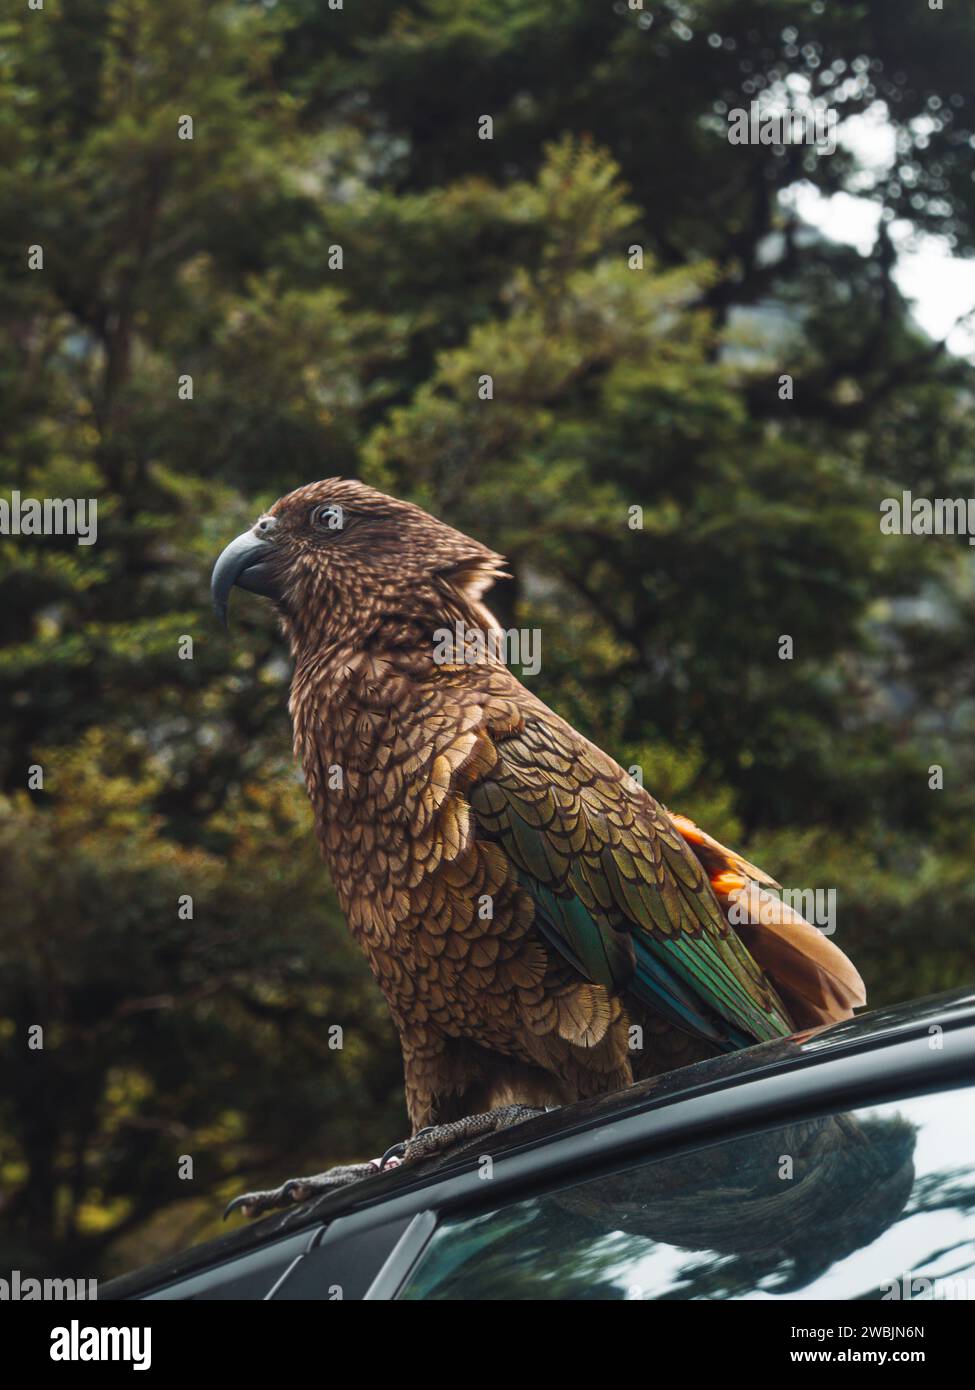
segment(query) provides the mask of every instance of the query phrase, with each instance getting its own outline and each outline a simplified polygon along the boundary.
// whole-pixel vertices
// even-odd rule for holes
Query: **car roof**
[[[436,1188],[474,1164],[486,1152],[496,1161],[529,1149],[544,1152],[569,1135],[582,1136],[642,1113],[675,1107],[691,1098],[747,1087],[782,1073],[803,1072],[822,1063],[860,1053],[872,1053],[905,1041],[975,1026],[975,989],[958,991],[872,1010],[855,1018],[703,1061],[638,1083],[625,1089],[557,1109],[477,1142],[476,1154],[460,1150],[379,1174],[265,1218],[104,1285],[99,1290],[99,1298],[129,1298],[247,1254],[273,1242],[377,1204],[391,1204],[404,1193]],[[436,1204],[435,1192],[429,1192],[429,1204]]]

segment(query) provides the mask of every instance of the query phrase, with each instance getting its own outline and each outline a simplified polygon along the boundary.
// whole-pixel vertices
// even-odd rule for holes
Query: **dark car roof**
[[[975,990],[963,990],[874,1010],[851,1020],[755,1046],[686,1067],[597,1098],[567,1106],[478,1141],[475,1153],[460,1151],[388,1171],[260,1220],[101,1287],[99,1298],[128,1298],[245,1254],[271,1242],[378,1204],[402,1204],[395,1199],[440,1185],[473,1166],[478,1157],[488,1152],[496,1161],[535,1150],[537,1160],[569,1136],[594,1137],[597,1132],[633,1116],[674,1107],[690,1098],[739,1089],[785,1073],[804,1073],[825,1063],[861,1053],[871,1053],[941,1031],[971,1030],[973,1049],[955,1049],[948,1055],[955,1065],[971,1066],[975,1052]]]

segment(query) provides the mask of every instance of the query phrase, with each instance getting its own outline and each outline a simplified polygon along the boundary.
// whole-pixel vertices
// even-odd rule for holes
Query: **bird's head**
[[[270,598],[278,609],[294,648],[301,649],[366,638],[386,621],[437,623],[456,613],[477,620],[490,616],[480,605],[481,596],[501,573],[502,557],[414,505],[395,499],[355,480],[332,479],[308,484],[280,498],[255,524],[225,547],[213,570],[211,589],[217,616],[226,624],[229,594],[234,585]]]

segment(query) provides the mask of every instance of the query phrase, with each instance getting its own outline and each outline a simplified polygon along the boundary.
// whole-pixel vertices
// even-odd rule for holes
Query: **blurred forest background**
[[[382,1002],[337,910],[290,753],[286,658],[267,604],[238,594],[230,640],[213,623],[207,589],[212,559],[276,496],[316,477],[357,476],[422,504],[510,556],[513,579],[493,594],[501,618],[543,629],[542,668],[531,687],[626,765],[639,763],[651,791],[796,886],[838,889],[838,934],[878,1005],[975,981],[973,553],[963,539],[881,536],[883,497],[971,495],[975,408],[972,366],[920,332],[895,282],[897,228],[941,236],[958,257],[975,250],[974,9],[915,0],[645,0],[642,10],[603,0],[293,0],[51,0],[0,20],[0,495],[98,498],[98,539],[0,537],[0,1267],[83,1277],[115,1273],[215,1232],[224,1200],[243,1188],[378,1152],[405,1132],[397,1048]],[[844,119],[883,106],[898,149],[891,168],[864,169],[852,153],[728,144],[726,111],[776,90],[827,98]],[[802,225],[789,192],[803,181],[825,194],[852,191],[883,209],[870,255]],[[494,375],[495,400],[477,400],[477,376]],[[44,790],[27,791],[29,764],[44,766]],[[30,244],[44,246],[44,271],[26,269]],[[794,637],[795,660],[779,660],[779,635]],[[477,139],[481,115],[494,116],[494,140]],[[780,374],[794,376],[794,400],[780,400]],[[176,138],[183,114],[194,117],[193,141]],[[45,1028],[43,1052],[26,1046],[34,1024]],[[628,528],[629,507],[644,507],[644,530]],[[944,790],[929,788],[930,765],[944,766]]]

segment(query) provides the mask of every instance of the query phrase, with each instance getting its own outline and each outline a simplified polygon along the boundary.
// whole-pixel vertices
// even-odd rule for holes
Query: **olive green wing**
[[[585,978],[614,992],[627,991],[677,1024],[730,1049],[794,1032],[793,1024],[774,989],[726,921],[701,866],[662,808],[610,759],[555,716],[528,718],[521,729],[495,739],[497,757],[490,770],[467,791],[479,832],[501,845],[535,904],[537,924],[545,936]]]

